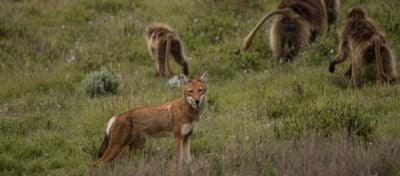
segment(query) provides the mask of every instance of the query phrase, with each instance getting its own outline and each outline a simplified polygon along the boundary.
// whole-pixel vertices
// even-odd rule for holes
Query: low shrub
[[[360,137],[366,140],[371,140],[373,136],[376,126],[376,119],[367,113],[369,112],[364,112],[356,105],[347,102],[329,101],[325,104],[321,105],[315,101],[304,107],[299,108],[297,113],[292,113],[290,117],[286,118],[278,125],[274,127],[275,136],[279,138],[286,138],[299,137],[311,131],[315,131],[319,136],[327,137],[336,132],[344,132],[353,137]]]
[[[87,94],[92,97],[97,96],[99,96],[111,93],[116,93],[119,85],[119,81],[112,75],[112,73],[104,69],[100,70],[102,71],[91,72],[93,73],[88,74],[82,82],[82,84]]]

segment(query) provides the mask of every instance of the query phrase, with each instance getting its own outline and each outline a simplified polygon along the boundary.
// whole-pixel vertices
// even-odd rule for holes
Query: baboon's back
[[[320,0],[301,0],[303,1],[295,0],[284,0],[279,4],[278,9],[289,8],[291,9],[308,21],[311,25],[316,26],[317,26],[323,22],[321,17],[324,16],[324,12],[323,7]]]

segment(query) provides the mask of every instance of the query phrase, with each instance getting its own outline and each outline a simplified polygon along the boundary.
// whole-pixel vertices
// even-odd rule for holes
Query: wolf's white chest
[[[194,122],[190,123],[186,123],[182,125],[181,130],[181,135],[184,136],[185,136],[191,132],[194,133],[196,131],[198,124],[197,122]]]

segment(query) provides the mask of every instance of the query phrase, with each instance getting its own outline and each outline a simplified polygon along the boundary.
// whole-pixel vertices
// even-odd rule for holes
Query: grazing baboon
[[[367,65],[376,63],[377,67],[377,74],[380,79],[391,84],[395,84],[397,82],[395,76],[395,61],[392,52],[387,45],[384,35],[370,18],[368,18],[364,9],[359,7],[353,7],[347,15],[347,21],[341,33],[339,47],[339,51],[335,59],[330,63],[329,70],[332,74],[335,70],[335,65],[344,61],[351,49],[352,53],[352,62],[350,67],[346,74],[350,76],[353,80],[354,84],[358,88],[362,86],[362,77]]]
[[[325,0],[326,8],[327,8],[328,24],[331,25],[332,25],[338,21],[340,13],[340,0]]]
[[[282,0],[278,7],[278,9],[271,12],[264,16],[252,30],[245,39],[243,46],[243,50],[247,50],[249,47],[255,34],[266,20],[275,15],[279,15],[274,21],[271,27],[270,34],[270,43],[274,57],[278,59],[278,62],[284,55],[285,44],[287,44],[290,50],[286,57],[286,60],[292,60],[296,57],[298,50],[309,42],[315,40],[317,34],[326,34],[328,27],[328,20],[326,8],[324,0]]]
[[[170,67],[169,62],[169,55],[173,54],[172,55],[177,63],[183,67],[183,74],[187,75],[189,74],[188,63],[185,56],[182,43],[178,36],[176,32],[174,32],[172,28],[165,24],[152,24],[147,27],[146,36],[146,40],[149,52],[151,56],[155,62],[157,70],[157,74],[163,77],[170,77],[173,73]]]

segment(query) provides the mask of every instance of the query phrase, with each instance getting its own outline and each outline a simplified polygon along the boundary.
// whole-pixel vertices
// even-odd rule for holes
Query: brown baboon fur
[[[326,8],[327,8],[328,22],[329,25],[332,25],[338,21],[340,13],[340,0],[325,0]]]
[[[347,22],[342,30],[340,38],[339,51],[335,59],[330,63],[329,71],[333,73],[335,70],[335,65],[344,61],[348,55],[349,52],[352,51],[352,62],[350,67],[346,74],[350,76],[353,80],[354,84],[358,88],[362,86],[362,77],[367,65],[376,63],[377,67],[377,74],[380,79],[391,84],[396,84],[395,71],[395,60],[392,52],[387,45],[384,35],[378,28],[376,24],[368,17],[364,9],[359,7],[354,7],[349,12],[347,16]]]
[[[285,59],[293,60],[296,57],[298,50],[309,42],[315,40],[316,34],[326,34],[328,27],[328,20],[326,8],[324,0],[282,0],[277,9],[269,13],[262,18],[245,39],[243,46],[243,51],[248,49],[255,34],[266,20],[275,15],[279,15],[274,21],[270,30],[270,45],[272,49],[274,57],[278,59],[278,62],[284,55],[285,46],[287,43],[290,50]]]
[[[157,74],[163,77],[169,77],[174,74],[171,69],[169,63],[169,55],[173,54],[172,55],[177,63],[183,67],[183,74],[187,75],[189,74],[188,63],[184,52],[182,43],[177,34],[172,28],[165,24],[152,24],[147,27],[146,36],[146,40],[149,52],[151,56],[155,62],[157,70]]]

